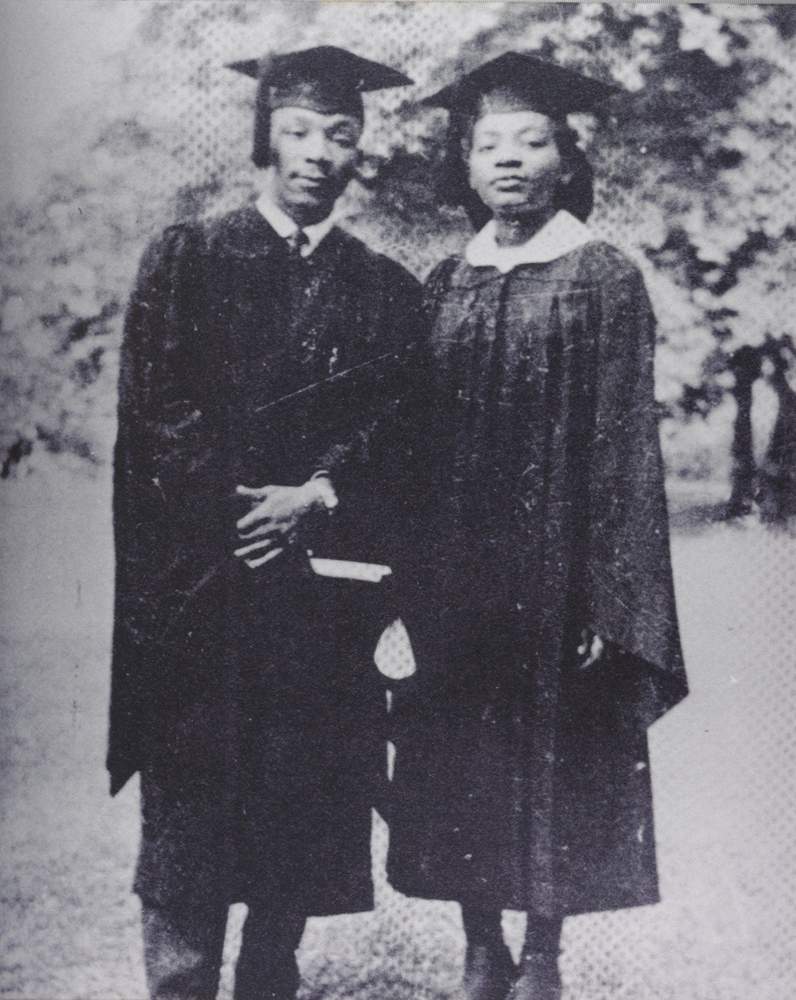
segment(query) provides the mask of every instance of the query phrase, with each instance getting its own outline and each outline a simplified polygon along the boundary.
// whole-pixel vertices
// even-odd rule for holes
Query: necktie
[[[306,233],[299,227],[285,239],[288,246],[290,257],[297,258],[301,257],[301,249],[309,244],[309,239]]]

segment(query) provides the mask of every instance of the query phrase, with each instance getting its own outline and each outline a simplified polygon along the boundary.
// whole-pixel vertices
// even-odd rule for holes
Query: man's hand
[[[593,666],[603,658],[605,650],[605,646],[603,641],[600,636],[587,629],[581,630],[581,642],[576,649],[580,659],[578,666],[580,670],[586,670]]]
[[[310,512],[322,510],[329,505],[325,500],[325,491],[329,492],[330,486],[327,480],[325,485],[318,479],[310,479],[301,486],[268,485],[261,487],[237,486],[236,495],[249,498],[253,504],[251,510],[236,522],[239,540],[245,543],[234,551],[235,556],[242,559],[250,569],[255,569],[283,553],[288,546],[295,543],[300,523]]]

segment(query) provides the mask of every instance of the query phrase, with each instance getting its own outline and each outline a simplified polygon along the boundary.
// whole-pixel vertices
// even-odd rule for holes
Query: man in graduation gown
[[[370,815],[381,781],[384,697],[372,659],[384,612],[378,585],[315,576],[307,554],[385,564],[389,560],[396,467],[390,451],[405,347],[413,337],[417,284],[404,269],[333,226],[329,213],[354,172],[363,114],[361,91],[411,83],[403,74],[336,48],[325,47],[231,66],[259,80],[253,160],[263,171],[263,192],[257,203],[212,221],[171,226],[146,251],[127,313],[120,370],[114,504],[117,574],[108,768],[114,795],[136,771],[141,774],[142,836],[134,888],[142,900],[146,972],[153,998],[215,997],[229,903],[242,900],[249,906],[234,986],[237,999],[294,997],[299,982],[295,955],[306,917],[371,908]]]

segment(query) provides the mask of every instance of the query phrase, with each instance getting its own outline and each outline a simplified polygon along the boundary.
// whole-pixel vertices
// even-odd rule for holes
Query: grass
[[[663,903],[656,907],[572,919],[565,924],[564,1000],[792,1000],[796,976],[796,862],[792,845],[796,813],[796,656],[796,539],[749,522],[734,527],[679,517],[674,537],[675,575],[692,696],[651,731]],[[34,477],[4,485],[0,548],[4,576],[0,606],[3,625],[0,649],[2,838],[0,996],[25,1000],[132,1000],[145,997],[136,899],[129,893],[138,835],[136,782],[111,802],[103,766],[108,680],[112,568],[108,482],[43,471]],[[378,906],[373,914],[310,921],[301,950],[303,1000],[445,1000],[459,975],[463,944],[456,906],[407,900],[392,892],[382,877],[385,829],[378,820],[373,829]],[[232,964],[244,910],[235,906],[231,915],[220,998],[230,997]],[[506,931],[515,949],[522,932],[522,915],[506,914]]]

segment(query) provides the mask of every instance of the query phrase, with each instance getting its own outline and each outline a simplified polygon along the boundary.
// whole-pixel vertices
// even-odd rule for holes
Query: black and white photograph
[[[796,973],[796,6],[784,3],[549,3],[519,0],[0,0],[0,996],[14,1000],[793,1000]]]

